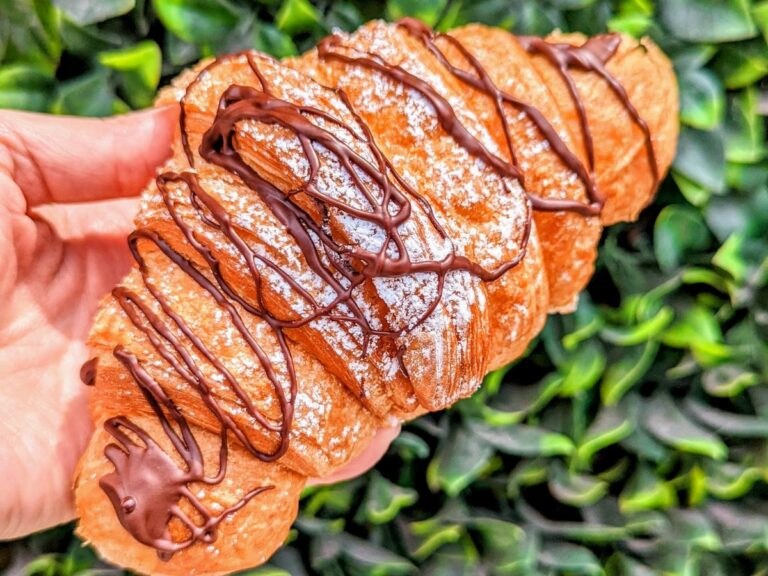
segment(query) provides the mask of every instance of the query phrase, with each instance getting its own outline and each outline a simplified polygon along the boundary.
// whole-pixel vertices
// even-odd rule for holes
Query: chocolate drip
[[[164,390],[148,373],[134,355],[118,345],[113,354],[127,369],[140,388],[185,467],[181,468],[155,441],[148,433],[125,417],[110,418],[103,426],[116,442],[106,446],[105,455],[115,467],[114,471],[100,479],[99,484],[111,501],[121,524],[138,541],[156,549],[161,559],[168,560],[174,553],[198,542],[211,543],[216,540],[218,525],[229,515],[244,507],[253,497],[274,487],[266,486],[254,489],[233,505],[213,515],[188,488],[189,483],[196,482],[212,485],[220,483],[225,476],[227,467],[228,443],[226,429],[222,429],[218,472],[213,476],[206,476],[202,452],[186,420]],[[185,540],[174,540],[170,533],[169,523],[175,518],[189,534]],[[194,521],[180,506],[182,498],[186,500],[202,520]],[[178,432],[173,428],[171,421],[177,426]]]
[[[599,35],[589,39],[581,45],[551,42],[539,37],[525,36],[516,37],[519,43],[530,54],[541,55],[554,65],[568,88],[572,100],[577,111],[590,170],[594,172],[594,145],[584,104],[570,71],[575,68],[594,73],[601,77],[610,87],[634,122],[640,129],[644,136],[647,155],[653,178],[652,189],[657,187],[659,180],[659,170],[649,127],[632,103],[624,87],[606,67],[609,60],[616,52],[621,41],[620,34],[613,33]]]
[[[128,242],[146,289],[162,314],[129,289],[118,286],[112,294],[136,329],[143,333],[158,355],[199,398],[221,426],[218,472],[206,476],[203,456],[189,424],[169,395],[134,354],[119,345],[114,352],[144,395],[178,457],[171,457],[147,432],[124,416],[107,419],[105,428],[115,441],[104,449],[115,470],[99,481],[126,530],[166,560],[175,552],[199,542],[214,542],[220,521],[272,486],[257,488],[222,513],[214,515],[190,492],[189,483],[219,484],[226,474],[230,433],[253,456],[267,462],[278,460],[288,449],[297,388],[296,375],[285,329],[302,327],[320,318],[355,326],[361,335],[364,356],[372,337],[395,339],[420,326],[439,305],[447,273],[463,270],[483,281],[493,281],[522,261],[531,232],[531,210],[569,210],[593,216],[603,204],[594,186],[592,152],[588,169],[574,156],[539,111],[498,89],[478,61],[452,37],[435,33],[412,19],[399,23],[422,41],[432,53],[462,81],[492,97],[506,133],[510,162],[492,153],[464,127],[449,103],[428,83],[370,53],[357,57],[341,51],[338,38],[330,37],[319,43],[320,56],[367,67],[389,76],[422,94],[433,106],[442,127],[471,154],[492,166],[500,175],[521,180],[503,107],[509,103],[527,114],[561,159],[583,182],[591,203],[544,199],[529,195],[526,220],[516,257],[490,270],[458,253],[427,200],[408,184],[378,147],[370,131],[341,90],[335,91],[353,121],[347,122],[323,110],[277,98],[252,54],[244,55],[260,87],[232,85],[222,93],[214,120],[203,136],[198,152],[201,159],[224,169],[240,179],[283,226],[301,252],[307,266],[335,295],[331,302],[320,306],[307,288],[282,267],[250,246],[229,212],[200,184],[195,169],[196,156],[189,141],[185,117],[186,94],[182,100],[180,122],[182,144],[191,170],[158,175],[157,187],[169,216],[192,251],[193,257],[180,253],[158,232],[143,228],[132,233]],[[149,243],[213,299],[257,359],[271,385],[281,414],[276,420],[261,414],[237,379],[177,312],[153,280],[141,248]],[[237,129],[244,122],[278,126],[295,134],[309,168],[307,180],[294,190],[282,191],[246,162],[237,149]],[[418,273],[434,274],[437,290],[424,315],[408,325],[374,329],[355,299],[356,289],[373,279],[408,276]],[[442,260],[413,260],[402,233],[416,209],[421,210],[433,232],[451,246]],[[195,358],[203,359],[256,425],[260,426],[273,449],[259,449],[248,434],[218,402],[212,387]],[[616,48],[602,40],[587,47],[553,46],[565,75],[571,65],[593,70],[612,83],[604,65]],[[331,155],[352,180],[363,208],[323,193],[315,183],[323,164],[316,147]],[[329,223],[332,213],[366,222],[382,232],[384,239],[376,251],[332,235]],[[224,240],[246,265],[250,297],[227,280],[209,239],[211,235]],[[279,318],[268,306],[269,283],[264,274],[277,276],[310,312]],[[242,310],[266,323],[280,350],[289,386],[286,392],[273,362],[247,327]],[[476,74],[452,66],[434,42],[441,38],[457,47]],[[197,224],[194,228],[179,211],[171,191],[186,193]],[[184,540],[172,539],[169,525],[175,518],[189,533]],[[209,69],[243,55],[231,55],[214,60],[187,88],[187,94]],[[80,376],[87,385],[94,381],[95,358],[84,365]],[[341,129],[366,152],[357,152],[332,130]],[[399,344],[396,357],[406,378],[405,345]],[[195,522],[180,507],[185,499],[198,514]],[[522,39],[531,51],[541,49],[536,43]],[[320,218],[306,207],[317,207]]]
[[[397,24],[420,41],[441,64],[462,82],[486,94],[493,99],[497,116],[502,126],[509,155],[513,163],[517,166],[515,152],[510,128],[504,108],[504,104],[509,104],[526,114],[566,167],[575,173],[584,185],[589,204],[567,199],[547,199],[528,192],[533,208],[540,211],[571,211],[587,216],[599,215],[604,202],[597,189],[592,168],[588,170],[579,159],[568,147],[551,124],[535,106],[520,100],[499,88],[477,58],[473,56],[467,48],[453,36],[433,31],[430,27],[420,21],[410,18],[403,18]],[[451,63],[446,55],[437,45],[436,40],[443,40],[454,47],[470,65],[475,75]]]
[[[90,359],[83,364],[80,370],[80,378],[82,383],[88,386],[93,386],[95,383],[96,373],[96,369],[98,361],[98,357]]]

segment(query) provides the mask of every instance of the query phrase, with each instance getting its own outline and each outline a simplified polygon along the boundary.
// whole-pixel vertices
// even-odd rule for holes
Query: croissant
[[[651,198],[674,156],[677,133],[677,88],[670,63],[653,43],[619,35],[518,37],[497,29],[472,24],[443,35],[407,18],[395,24],[373,21],[350,35],[335,33],[304,56],[279,62],[256,51],[221,57],[183,73],[159,98],[159,104],[179,103],[181,114],[172,157],[143,194],[135,230],[127,240],[137,265],[100,307],[88,341],[93,355],[80,372],[84,382],[94,387],[90,407],[96,429],[74,480],[80,535],[110,561],[147,574],[220,574],[263,563],[286,540],[306,478],[327,476],[358,454],[382,425],[446,407],[476,391],[485,373],[518,357],[542,327],[548,312],[572,310],[593,269],[602,225],[634,219]]]

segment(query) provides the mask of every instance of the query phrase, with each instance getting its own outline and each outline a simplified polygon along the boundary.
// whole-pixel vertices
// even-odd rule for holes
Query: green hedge
[[[768,2],[743,0],[548,0],[321,2],[313,6],[305,0],[59,0],[54,7],[44,0],[0,0],[0,106],[71,114],[106,115],[149,105],[158,86],[201,56],[252,47],[281,56],[302,52],[335,27],[352,29],[369,18],[415,15],[444,29],[470,21],[486,22],[520,32],[542,34],[556,28],[594,33],[610,29],[651,36],[673,58],[680,82],[682,128],[677,159],[657,198],[636,223],[611,227],[604,235],[596,274],[574,315],[553,317],[524,360],[488,376],[481,392],[446,413],[427,416],[407,426],[376,470],[359,479],[332,487],[308,489],[290,541],[266,567],[248,575],[518,574],[707,575],[768,574],[768,191],[764,117],[768,104],[760,85],[768,71]],[[73,575],[104,568],[65,526],[0,548],[0,566],[28,562],[28,574]]]

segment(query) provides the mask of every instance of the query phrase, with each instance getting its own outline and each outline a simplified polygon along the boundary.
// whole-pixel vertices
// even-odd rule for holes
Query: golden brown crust
[[[517,358],[541,329],[548,311],[569,310],[591,275],[602,223],[633,218],[650,200],[654,187],[641,135],[603,81],[592,74],[573,71],[595,140],[597,182],[607,201],[601,218],[568,213],[535,213],[526,255],[520,264],[495,282],[484,283],[464,271],[449,274],[441,301],[427,321],[396,339],[375,338],[366,351],[361,334],[347,323],[325,319],[285,330],[297,374],[296,415],[287,453],[276,463],[262,463],[230,434],[230,465],[223,483],[206,487],[197,495],[207,508],[232,506],[245,491],[269,483],[276,487],[257,496],[223,524],[212,548],[198,543],[162,562],[152,548],[137,542],[124,530],[98,480],[114,470],[103,451],[113,440],[101,426],[109,418],[124,414],[145,429],[169,455],[175,453],[132,377],[111,351],[118,344],[135,354],[192,425],[209,467],[216,465],[220,446],[219,421],[201,404],[199,393],[175,373],[112,297],[104,300],[89,341],[99,360],[91,409],[97,428],[75,481],[80,534],[111,561],[151,574],[220,574],[263,562],[281,545],[296,514],[299,493],[307,476],[328,475],[363,450],[383,418],[405,419],[450,405],[475,391],[485,372]],[[319,109],[354,127],[357,122],[333,88],[342,87],[395,170],[426,199],[460,253],[490,269],[519,255],[527,213],[525,193],[514,179],[505,178],[470,154],[441,127],[420,95],[375,71],[319,58],[314,51],[284,64],[252,54],[270,89],[281,99]],[[327,297],[293,238],[252,190],[227,170],[202,160],[198,152],[203,134],[212,124],[221,94],[232,84],[262,88],[245,54],[213,63],[204,62],[179,77],[157,100],[162,105],[184,98],[183,107],[195,173],[201,186],[234,217],[240,237],[253,249],[299,280],[316,301]],[[273,385],[213,298],[149,242],[138,241],[148,268],[146,282],[157,288],[241,384],[261,415],[279,420]],[[573,153],[584,161],[586,153],[573,104],[553,66],[542,57],[529,56],[507,32],[473,25],[452,32],[483,64],[498,86],[541,110]],[[430,83],[450,104],[461,123],[494,154],[505,156],[505,138],[491,99],[460,82],[419,41],[400,28],[374,21],[342,40],[342,50],[373,51]],[[609,67],[649,125],[662,175],[675,154],[677,92],[670,64],[654,45],[624,38]],[[247,121],[237,124],[235,146],[248,165],[285,194],[299,188],[309,174],[296,136],[283,127]],[[545,198],[586,199],[585,188],[549,148],[528,117],[506,105],[505,112],[527,191]],[[427,276],[366,280],[355,297],[373,324],[391,329],[418,319],[436,290],[436,277]],[[246,262],[226,241],[219,229],[203,225],[185,184],[171,184],[165,192],[174,211],[221,265],[221,276],[251,303],[260,298]],[[174,222],[156,184],[145,192],[136,227],[157,232],[210,278],[204,260]],[[262,275],[261,303],[272,315],[292,320],[305,314],[303,298],[267,270]],[[295,199],[311,218],[328,226],[333,236],[348,244],[365,243],[367,232],[335,209],[324,209],[301,191]],[[278,435],[252,423],[229,387],[216,387],[213,394],[257,450],[274,450]],[[413,201],[414,215],[405,236],[414,252],[436,259],[445,248],[422,205]],[[273,361],[281,387],[289,386],[285,359],[272,328],[237,305],[246,326]],[[321,164],[315,185],[330,196],[349,194],[350,171],[320,149]],[[121,283],[162,316],[137,268]],[[323,125],[358,154],[369,159],[372,151],[338,127]],[[191,171],[177,133],[173,157],[163,170]],[[216,381],[211,363],[194,353],[205,376]],[[448,47],[445,51],[452,63],[467,65],[460,54]],[[172,520],[170,527],[175,539],[184,539],[184,529]],[[558,42],[581,43],[582,36],[553,36]]]

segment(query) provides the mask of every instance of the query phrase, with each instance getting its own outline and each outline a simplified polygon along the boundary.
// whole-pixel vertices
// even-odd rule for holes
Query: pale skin
[[[89,356],[84,342],[99,302],[132,266],[126,242],[137,206],[137,196],[150,180],[158,166],[168,157],[177,113],[172,107],[102,120],[67,118],[0,110],[0,480],[0,540],[17,538],[74,518],[72,479],[75,466],[93,431],[87,408],[89,389],[79,381],[79,367]],[[319,484],[340,481],[363,473],[380,459],[400,428],[381,428],[365,452],[331,477],[312,481]]]

